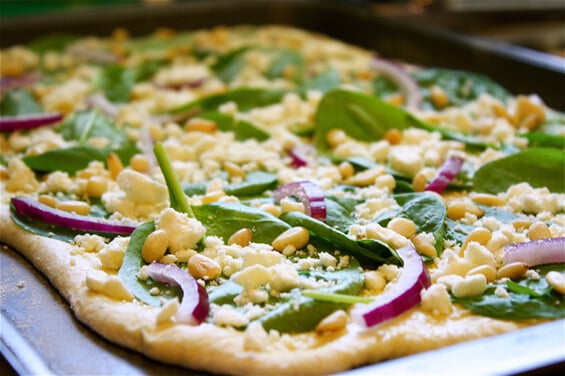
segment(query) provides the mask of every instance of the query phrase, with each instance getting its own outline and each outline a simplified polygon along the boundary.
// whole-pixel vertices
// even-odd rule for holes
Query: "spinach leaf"
[[[43,112],[43,108],[41,106],[34,98],[28,90],[22,89],[13,89],[15,90],[10,90],[3,95],[0,102],[0,116],[16,116],[37,114]]]
[[[290,296],[287,301],[281,303],[259,319],[265,329],[268,330],[274,329],[284,333],[298,333],[313,330],[318,323],[326,316],[338,309],[347,309],[348,304],[340,304],[325,302],[302,296],[298,288],[290,292]],[[352,295],[357,295],[363,287],[364,280],[363,275],[363,271],[355,260],[352,259],[349,267],[335,272],[321,271],[315,271],[304,273],[309,277],[336,283],[333,287],[320,290],[331,293],[338,293]]]
[[[174,287],[170,287],[165,284],[154,281],[150,278],[143,280],[138,278],[139,272],[142,266],[146,264],[142,257],[141,252],[143,245],[149,234],[155,230],[155,226],[154,222],[147,222],[137,227],[132,234],[123,259],[122,265],[118,271],[118,275],[130,292],[138,299],[148,304],[158,307],[161,305],[161,299],[165,296],[175,297],[176,296],[180,297],[180,292],[178,288]],[[156,295],[151,294],[150,290],[156,286],[162,294]]]
[[[330,226],[342,232],[346,232],[352,224],[353,225],[356,221],[355,214],[356,206],[364,202],[364,199],[359,199],[334,196],[325,196],[326,210],[326,216],[325,223]]]
[[[316,236],[330,243],[337,249],[346,254],[353,256],[364,266],[368,266],[372,267],[387,263],[399,264],[399,259],[395,251],[385,243],[374,239],[354,240],[350,238],[344,233],[336,229],[321,221],[315,219],[303,213],[297,212],[287,212],[282,214],[279,218],[285,222],[292,226],[303,226]]]
[[[170,114],[178,114],[190,111],[203,112],[216,112],[220,106],[228,102],[234,102],[240,111],[247,111],[257,107],[263,107],[280,102],[283,97],[287,92],[286,90],[253,88],[239,88],[223,93],[211,95],[184,105],[179,106],[168,111]]]
[[[333,68],[329,68],[318,75],[311,78],[307,79],[300,85],[299,92],[301,93],[305,93],[308,91],[320,91],[324,93],[339,87],[341,80],[339,73]]]
[[[303,56],[294,51],[287,49],[280,49],[276,51],[276,57],[271,64],[268,69],[266,73],[266,77],[271,80],[277,78],[283,77],[288,70],[289,69],[293,69],[292,74],[294,80],[299,80],[303,74],[304,62]]]
[[[95,111],[82,112],[78,113],[73,117],[65,121],[58,130],[65,140],[82,140],[83,143],[88,139],[96,137],[101,137],[110,140],[112,147],[118,147],[128,142],[127,136],[123,130],[113,123],[105,116],[101,112],[94,110]]]
[[[247,197],[260,195],[270,189],[276,188],[278,181],[278,175],[274,173],[270,173],[261,171],[254,171],[247,174],[245,179],[242,183],[234,184],[230,184],[223,189],[226,194],[241,197]]]
[[[129,100],[133,86],[138,82],[148,79],[154,74],[163,63],[162,61],[148,61],[136,67],[129,68],[116,64],[107,65],[95,79],[95,86],[103,91],[106,97],[112,102],[126,102]]]
[[[87,145],[82,145],[50,150],[39,155],[27,156],[22,159],[30,168],[36,171],[42,172],[63,171],[73,175],[79,170],[86,168],[91,161],[96,160],[105,162],[109,153],[112,152],[116,153],[120,159],[124,164],[128,164],[131,157],[139,152],[135,144],[130,142],[115,148],[98,148]]]
[[[415,224],[418,232],[425,232],[433,234],[435,241],[435,247],[438,254],[442,251],[445,231],[446,208],[444,203],[438,195],[428,192],[414,193],[397,194],[393,196],[396,201],[402,208],[398,216],[412,220]]]
[[[480,167],[475,173],[473,179],[475,191],[495,194],[506,191],[510,186],[522,182],[526,182],[535,187],[546,187],[551,191],[560,193],[565,192],[565,151],[549,148],[533,148],[492,161]]]
[[[266,243],[270,244],[275,238],[290,227],[287,223],[262,210],[238,203],[213,203],[199,206],[191,206],[195,217],[207,228],[207,235],[220,237],[226,242],[233,233],[242,228],[249,228],[253,233],[253,242]]]
[[[239,73],[245,65],[244,55],[249,51],[249,47],[242,47],[237,49],[230,51],[218,57],[214,64],[212,64],[211,68],[215,73],[223,82],[228,83],[232,81]]]
[[[243,141],[249,139],[254,139],[258,141],[263,141],[269,138],[270,134],[266,131],[247,121],[241,120],[236,120],[233,116],[217,112],[209,112],[197,115],[200,118],[207,119],[213,121],[218,125],[218,129],[225,132],[233,132],[237,141]]]
[[[384,98],[393,94],[397,93],[399,90],[396,84],[382,75],[373,80],[373,90],[374,94],[380,98]]]
[[[461,304],[476,314],[495,318],[513,320],[521,320],[541,318],[565,318],[565,297],[551,289],[548,285],[544,277],[550,270],[555,270],[565,275],[565,264],[552,264],[539,267],[540,273],[540,279],[527,278],[523,278],[515,282],[519,286],[514,286],[513,282],[508,290],[509,297],[498,296],[494,293],[498,285],[489,286],[484,294],[477,296],[465,298],[458,298],[452,297],[453,302]],[[508,287],[505,283],[501,287]]]
[[[507,90],[486,76],[477,73],[439,68],[429,68],[415,71],[412,75],[421,88],[425,106],[432,109],[434,106],[430,93],[430,89],[434,86],[440,87],[445,91],[449,98],[449,105],[454,106],[460,106],[473,100],[486,93],[503,101],[509,98],[510,94]]]

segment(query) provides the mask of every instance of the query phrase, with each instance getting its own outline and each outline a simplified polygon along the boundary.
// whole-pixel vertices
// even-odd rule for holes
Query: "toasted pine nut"
[[[392,145],[396,145],[400,143],[402,140],[402,134],[398,129],[394,128],[392,128],[386,132],[383,138],[387,141]]]
[[[516,279],[521,277],[525,274],[528,269],[527,265],[521,262],[514,262],[512,263],[506,264],[499,268],[497,272],[497,279],[507,278],[512,279]]]
[[[493,282],[496,278],[497,271],[496,270],[493,266],[484,264],[486,265],[480,265],[472,269],[465,274],[467,275],[471,275],[480,274],[484,275],[488,283],[489,282]]]
[[[217,190],[219,191],[215,191],[208,193],[202,197],[202,204],[213,203],[211,202],[216,202],[221,198],[225,196],[225,192],[221,190]]]
[[[276,217],[278,217],[281,215],[282,211],[282,210],[279,206],[271,204],[262,204],[260,207],[260,209]]]
[[[300,249],[306,246],[310,240],[310,236],[308,231],[306,228],[298,226],[299,227],[293,227],[287,230],[281,234],[273,241],[272,245],[274,249],[280,252],[284,251],[288,246],[292,246],[296,249]]]
[[[39,202],[53,208],[55,208],[57,203],[54,197],[53,197],[49,195],[40,195],[38,198],[38,202]]]
[[[86,194],[90,197],[101,197],[103,193],[105,193],[107,189],[107,180],[100,176],[95,175],[88,179],[86,186]]]
[[[447,94],[444,89],[438,86],[435,85],[430,88],[430,96],[431,100],[435,106],[435,107],[440,109],[446,107],[449,103],[449,98]]]
[[[451,219],[458,220],[464,217],[468,213],[472,214],[478,217],[482,216],[483,210],[477,206],[471,203],[463,201],[455,201],[448,204],[447,209],[447,216]]]
[[[227,243],[229,245],[233,245],[233,244],[241,246],[245,246],[249,245],[252,240],[253,235],[252,231],[248,228],[242,228],[231,235]]]
[[[375,182],[378,176],[382,175],[385,171],[384,167],[379,165],[360,172],[343,181],[347,184],[353,185],[361,187],[373,185]]]
[[[138,172],[145,172],[149,170],[150,164],[150,163],[147,157],[141,154],[135,154],[130,160],[130,165],[132,169]]]
[[[142,250],[142,257],[145,262],[150,263],[159,260],[164,256],[167,249],[168,239],[168,235],[166,231],[162,229],[157,229],[148,235],[143,245]]]
[[[67,212],[73,212],[80,215],[88,215],[90,212],[90,206],[88,203],[81,201],[69,200],[67,201],[58,202],[55,207],[58,209],[63,210]]]
[[[210,120],[198,118],[192,118],[184,125],[184,130],[188,132],[194,131],[213,134],[212,133],[216,132],[218,125],[214,122]]]
[[[345,179],[349,178],[354,175],[355,171],[353,165],[347,161],[343,161],[338,167],[338,169],[343,179]]]
[[[320,321],[316,327],[316,332],[323,332],[338,331],[346,327],[348,319],[348,316],[346,312],[342,310],[337,310],[330,314]]]
[[[434,246],[427,241],[425,237],[421,234],[417,234],[413,236],[412,235],[411,240],[417,252],[425,256],[432,257],[437,256],[437,251]]]
[[[500,197],[494,195],[481,193],[476,193],[471,196],[472,199],[474,203],[490,206],[502,206],[506,203],[504,199]]]
[[[528,220],[516,220],[511,222],[515,230],[520,231],[527,229],[532,225],[532,222]]]
[[[558,292],[562,295],[565,295],[565,277],[560,273],[556,271],[549,271],[551,272],[547,273],[545,278],[548,284],[551,286]]]
[[[116,179],[118,175],[123,169],[124,168],[122,163],[118,156],[114,153],[110,152],[107,157],[107,163],[108,169],[110,173],[111,178],[114,180]]]
[[[425,189],[427,185],[427,178],[425,174],[421,172],[418,172],[414,177],[412,181],[413,188],[415,192],[423,192]]]
[[[158,260],[156,260],[160,263],[165,264],[173,264],[177,262],[178,261],[177,257],[173,254],[169,254],[166,254]]]
[[[245,177],[245,171],[238,165],[232,162],[226,161],[223,165],[223,167],[230,177]]]
[[[511,123],[515,123],[513,118],[509,113],[507,109],[504,105],[499,102],[494,102],[492,106],[492,109],[494,113],[497,117],[501,117],[506,119],[507,120]]]
[[[398,217],[393,219],[387,224],[387,228],[388,228],[405,237],[409,238],[415,234],[417,230],[416,226],[412,220],[404,218]]]
[[[207,280],[211,280],[216,278],[221,275],[221,267],[218,262],[213,259],[208,257],[201,254],[196,254],[190,258],[187,265],[190,273],[194,278]]]
[[[536,128],[545,118],[545,112],[542,104],[536,103],[526,96],[520,95],[517,99],[515,118],[515,125],[522,127],[522,126],[526,127],[531,130]]]
[[[547,238],[551,238],[552,236],[551,232],[547,225],[543,222],[539,221],[534,223],[529,227],[528,232],[528,238],[533,241],[536,240]]]
[[[477,242],[482,245],[486,245],[492,237],[492,233],[487,229],[482,227],[479,227],[472,230],[467,237],[461,247],[459,254],[462,255],[465,251],[470,242]]]
[[[343,130],[339,129],[333,129],[328,132],[326,136],[326,140],[331,147],[335,147],[343,143],[347,140],[347,136],[346,134]]]

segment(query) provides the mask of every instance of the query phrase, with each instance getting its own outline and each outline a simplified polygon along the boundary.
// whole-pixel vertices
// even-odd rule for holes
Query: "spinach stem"
[[[94,126],[96,118],[98,114],[98,111],[94,110],[89,117],[85,126],[80,136],[79,141],[80,144],[84,144],[87,140]]]
[[[343,294],[327,292],[316,290],[306,289],[302,291],[302,295],[308,297],[312,298],[316,300],[324,301],[334,303],[340,303],[351,304],[362,303],[366,304],[370,303],[374,301],[374,299],[370,297],[362,297],[354,295]]]
[[[171,207],[177,211],[185,213],[190,217],[194,219],[194,214],[183,191],[179,180],[175,172],[171,162],[162,143],[159,142],[154,145],[154,153],[165,179],[169,193]]]

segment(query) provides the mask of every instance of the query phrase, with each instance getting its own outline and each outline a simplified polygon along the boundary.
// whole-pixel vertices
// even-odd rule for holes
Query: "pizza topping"
[[[52,125],[58,123],[63,119],[63,115],[59,113],[48,113],[42,114],[25,115],[14,117],[0,117],[0,132],[10,132],[18,130],[27,130],[36,128],[48,125]]]
[[[521,262],[531,266],[553,263],[565,263],[565,237],[560,237],[558,238],[550,238],[507,245],[504,250],[504,262],[508,264],[516,262]]]
[[[414,78],[410,76],[405,68],[401,65],[379,57],[374,57],[371,61],[371,68],[375,69],[380,74],[385,76],[399,87],[404,97],[404,102],[407,108],[416,109],[420,107],[422,103],[422,95],[421,90]]]
[[[453,180],[457,175],[460,171],[464,161],[461,157],[457,156],[450,156],[441,167],[438,172],[437,176],[428,184],[425,190],[432,191],[438,193],[442,193]]]
[[[181,302],[175,316],[175,321],[182,324],[195,325],[202,323],[207,318],[210,308],[209,306],[208,295],[205,289],[186,271],[173,264],[168,264],[152,263],[143,268],[151,279],[171,285],[180,286],[183,295]]]
[[[301,201],[304,206],[306,214],[323,221],[326,217],[326,207],[324,197],[324,193],[318,185],[310,181],[298,181],[296,182],[292,182],[279,187],[274,193],[275,202],[280,202],[283,198],[290,197],[295,197]]]
[[[126,287],[121,279],[117,275],[108,274],[101,270],[91,270],[86,277],[86,286],[92,291],[102,293],[114,299],[121,300],[131,301],[134,297]]]
[[[101,233],[129,235],[135,230],[136,226],[109,219],[76,214],[47,206],[30,197],[13,197],[11,202],[16,212],[20,215],[35,219],[52,225],[56,225],[86,232],[90,231]]]
[[[393,286],[382,294],[376,297],[374,302],[364,305],[356,307],[351,311],[351,315],[354,321],[365,327],[372,327],[393,318],[402,313],[412,308],[421,301],[421,291],[429,286],[431,282],[427,271],[421,258],[411,246],[398,249],[397,251],[403,262],[403,266],[400,276]]]

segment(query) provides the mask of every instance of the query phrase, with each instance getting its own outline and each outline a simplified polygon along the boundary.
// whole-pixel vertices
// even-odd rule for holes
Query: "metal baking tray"
[[[5,46],[26,42],[36,37],[55,32],[70,32],[82,34],[107,35],[116,27],[127,27],[133,35],[141,35],[163,26],[183,30],[223,25],[250,24],[286,24],[326,34],[339,39],[378,51],[381,55],[423,65],[473,70],[490,76],[515,93],[538,93],[550,106],[561,110],[565,109],[565,64],[563,60],[540,52],[452,33],[436,28],[384,17],[375,12],[370,3],[359,2],[309,1],[185,1],[171,4],[130,6],[118,5],[111,7],[2,20],[0,24],[0,45]],[[106,341],[75,319],[67,304],[44,277],[16,251],[2,245],[0,252],[0,352],[10,365],[0,362],[0,373],[4,375],[16,374],[163,375],[205,375],[197,372],[163,364]],[[565,370],[565,319],[506,334],[469,342],[348,371],[342,375],[405,374],[473,374],[538,375],[557,374]]]

